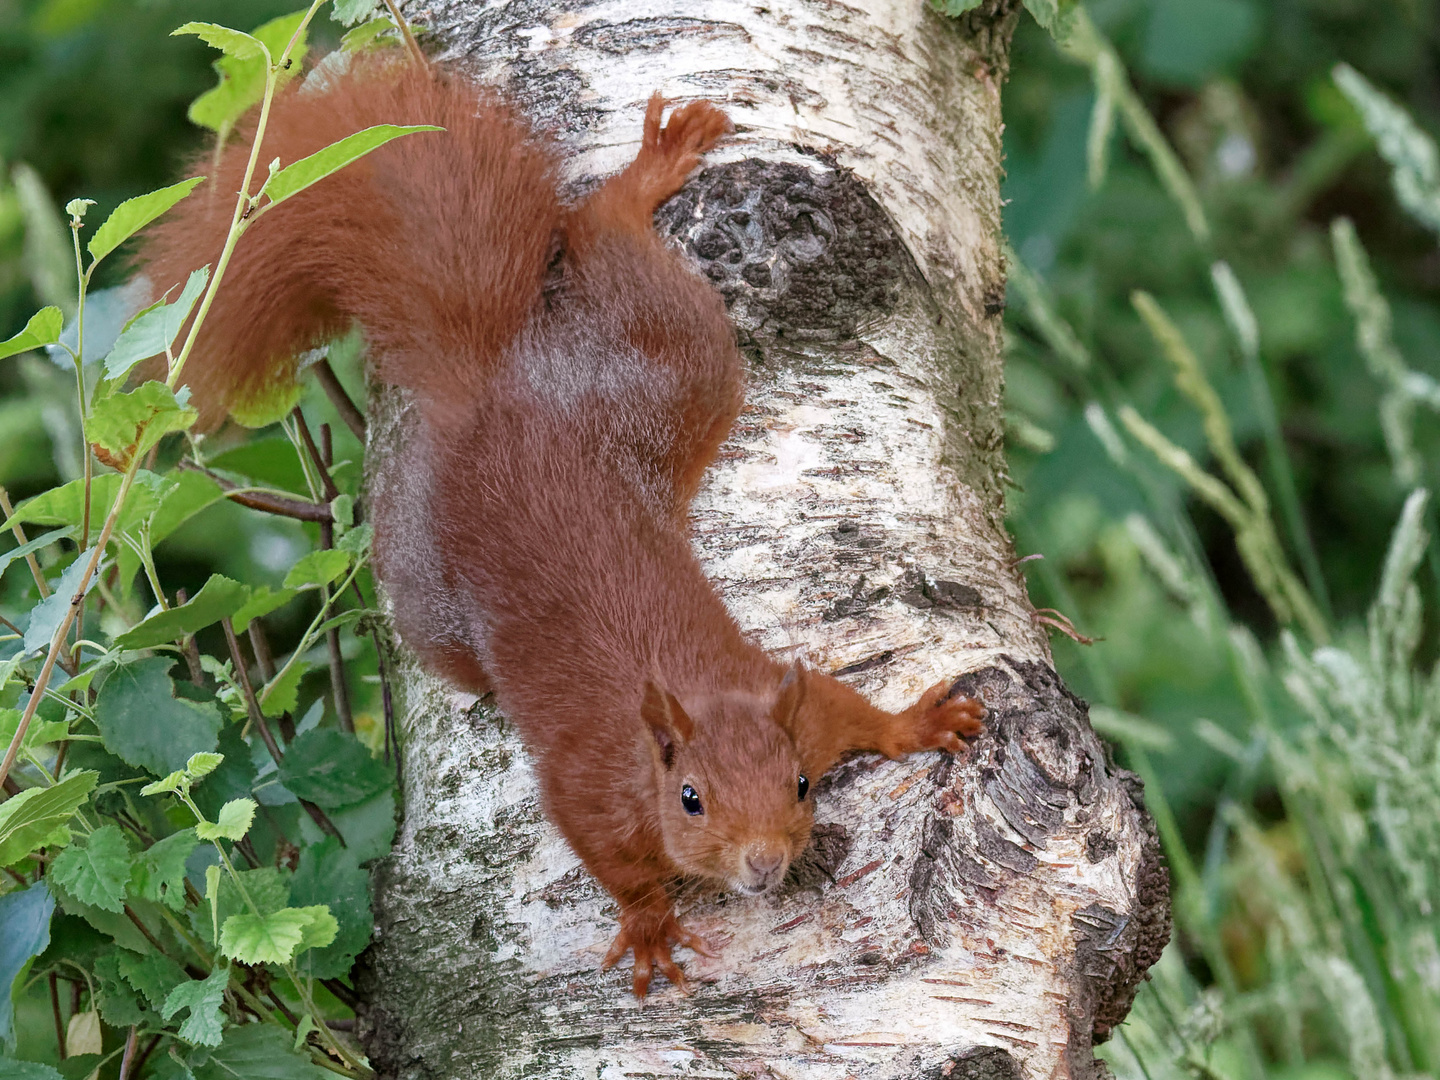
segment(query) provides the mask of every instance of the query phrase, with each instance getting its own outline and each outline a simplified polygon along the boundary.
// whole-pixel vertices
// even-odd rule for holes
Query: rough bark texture
[[[938,679],[961,676],[991,714],[966,758],[850,759],[818,784],[815,841],[781,890],[756,901],[687,886],[679,903],[688,925],[726,946],[720,960],[684,957],[697,991],[687,998],[662,983],[642,1009],[628,993],[628,971],[597,971],[615,927],[613,906],[542,817],[521,742],[489,706],[456,696],[414,670],[406,673],[404,821],[393,854],[376,873],[377,942],[367,956],[365,1033],[372,1061],[384,1074],[407,1077],[1094,1077],[1092,1044],[1119,1021],[1169,934],[1167,878],[1136,779],[1110,764],[1078,701],[1055,676],[1004,531],[1000,331],[1004,286],[999,244],[1000,88],[1016,6],[993,0],[957,22],[940,19],[918,0],[786,0],[762,6],[717,0],[481,4],[444,0],[407,11],[435,30],[445,54],[505,86],[574,149],[575,185],[620,166],[633,151],[644,100],[652,90],[725,102],[739,133],[660,214],[662,225],[725,294],[754,372],[748,407],[695,506],[695,546],[740,621],[765,647],[848,677],[881,704],[898,708]],[[387,498],[384,463],[406,439],[408,409],[394,394],[372,406],[371,498]]]

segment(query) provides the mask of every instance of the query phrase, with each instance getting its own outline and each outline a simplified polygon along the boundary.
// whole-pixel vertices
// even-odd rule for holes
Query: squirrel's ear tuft
[[[653,680],[646,680],[641,709],[642,718],[650,729],[659,750],[661,760],[667,770],[673,765],[678,746],[689,740],[693,735],[693,723],[673,694],[663,689]]]
[[[794,723],[803,699],[804,689],[803,667],[798,660],[787,671],[777,691],[776,701],[771,712],[772,719],[786,731],[792,731]]]

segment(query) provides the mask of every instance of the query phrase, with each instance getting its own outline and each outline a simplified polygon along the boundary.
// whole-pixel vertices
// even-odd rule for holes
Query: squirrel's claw
[[[914,752],[932,749],[942,749],[952,753],[959,753],[966,749],[959,736],[971,737],[980,733],[986,711],[982,702],[960,694],[952,694],[954,684],[943,682],[930,687],[904,715],[911,721],[908,746],[902,748],[902,752]]]
[[[644,1001],[656,968],[682,993],[690,993],[690,985],[681,968],[671,957],[671,942],[710,958],[719,956],[704,939],[683,927],[671,911],[660,924],[637,926],[622,918],[622,925],[601,965],[602,971],[611,968],[628,952],[633,952],[635,960],[631,986],[637,998]]]

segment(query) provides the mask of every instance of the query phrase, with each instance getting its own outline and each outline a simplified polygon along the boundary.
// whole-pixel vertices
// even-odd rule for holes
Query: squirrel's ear
[[[642,718],[650,729],[658,748],[661,759],[666,769],[672,767],[678,746],[689,740],[693,734],[693,723],[673,694],[664,690],[653,680],[646,680],[641,709]]]
[[[791,732],[803,699],[804,689],[803,668],[798,660],[787,671],[778,689],[775,704],[772,709],[772,719],[784,730]]]

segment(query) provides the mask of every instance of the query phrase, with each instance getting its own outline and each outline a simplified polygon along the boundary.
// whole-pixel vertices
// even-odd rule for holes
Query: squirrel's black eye
[[[703,814],[703,808],[698,794],[693,787],[687,784],[681,789],[681,801],[686,813],[692,816]]]
[[[798,800],[803,801],[807,794],[809,786],[808,778],[804,774],[800,774],[798,780]]]

